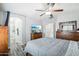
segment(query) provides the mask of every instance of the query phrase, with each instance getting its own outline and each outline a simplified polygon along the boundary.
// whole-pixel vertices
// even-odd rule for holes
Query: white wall
[[[0,25],[4,25],[6,20],[7,14],[6,12],[0,11]]]
[[[4,13],[0,12],[0,26],[2,24],[3,14]]]

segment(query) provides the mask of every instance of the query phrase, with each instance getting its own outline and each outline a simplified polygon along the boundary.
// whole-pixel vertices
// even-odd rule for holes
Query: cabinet
[[[57,31],[56,34],[56,38],[63,39],[71,40],[75,41],[79,41],[79,32],[74,32],[62,31]]]
[[[5,26],[0,26],[0,55],[4,53],[7,53],[8,51],[8,28]]]
[[[42,38],[42,33],[33,33],[32,35],[31,33],[31,38],[32,40],[40,38]]]

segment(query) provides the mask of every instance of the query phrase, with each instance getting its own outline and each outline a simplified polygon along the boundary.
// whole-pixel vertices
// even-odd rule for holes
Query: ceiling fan
[[[54,8],[55,4],[56,3],[47,3],[43,5],[46,7],[46,8],[42,10],[35,10],[38,11],[43,12],[43,13],[39,15],[42,16],[46,14],[47,14],[48,11],[49,13],[50,18],[53,18],[53,14],[51,13],[56,12],[62,12],[64,10],[61,8],[55,8],[57,9]]]

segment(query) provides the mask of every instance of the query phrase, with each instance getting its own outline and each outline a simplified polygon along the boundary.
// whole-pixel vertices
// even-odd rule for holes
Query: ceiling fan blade
[[[48,7],[43,10],[41,10],[39,9],[35,11],[42,11],[40,12],[46,11],[50,8]]]
[[[35,10],[38,11],[46,11],[44,10]]]
[[[46,13],[43,13],[39,16],[42,16]]]
[[[64,10],[62,9],[59,9],[55,10],[52,11],[56,12],[60,12]]]

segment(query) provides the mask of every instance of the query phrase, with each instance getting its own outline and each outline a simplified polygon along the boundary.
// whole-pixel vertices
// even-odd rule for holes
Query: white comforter
[[[79,52],[77,42],[64,40],[59,39],[45,38],[40,38],[42,39],[33,40],[28,42],[25,48],[25,52],[27,53],[27,52],[35,56],[58,56],[71,55],[79,55]]]

